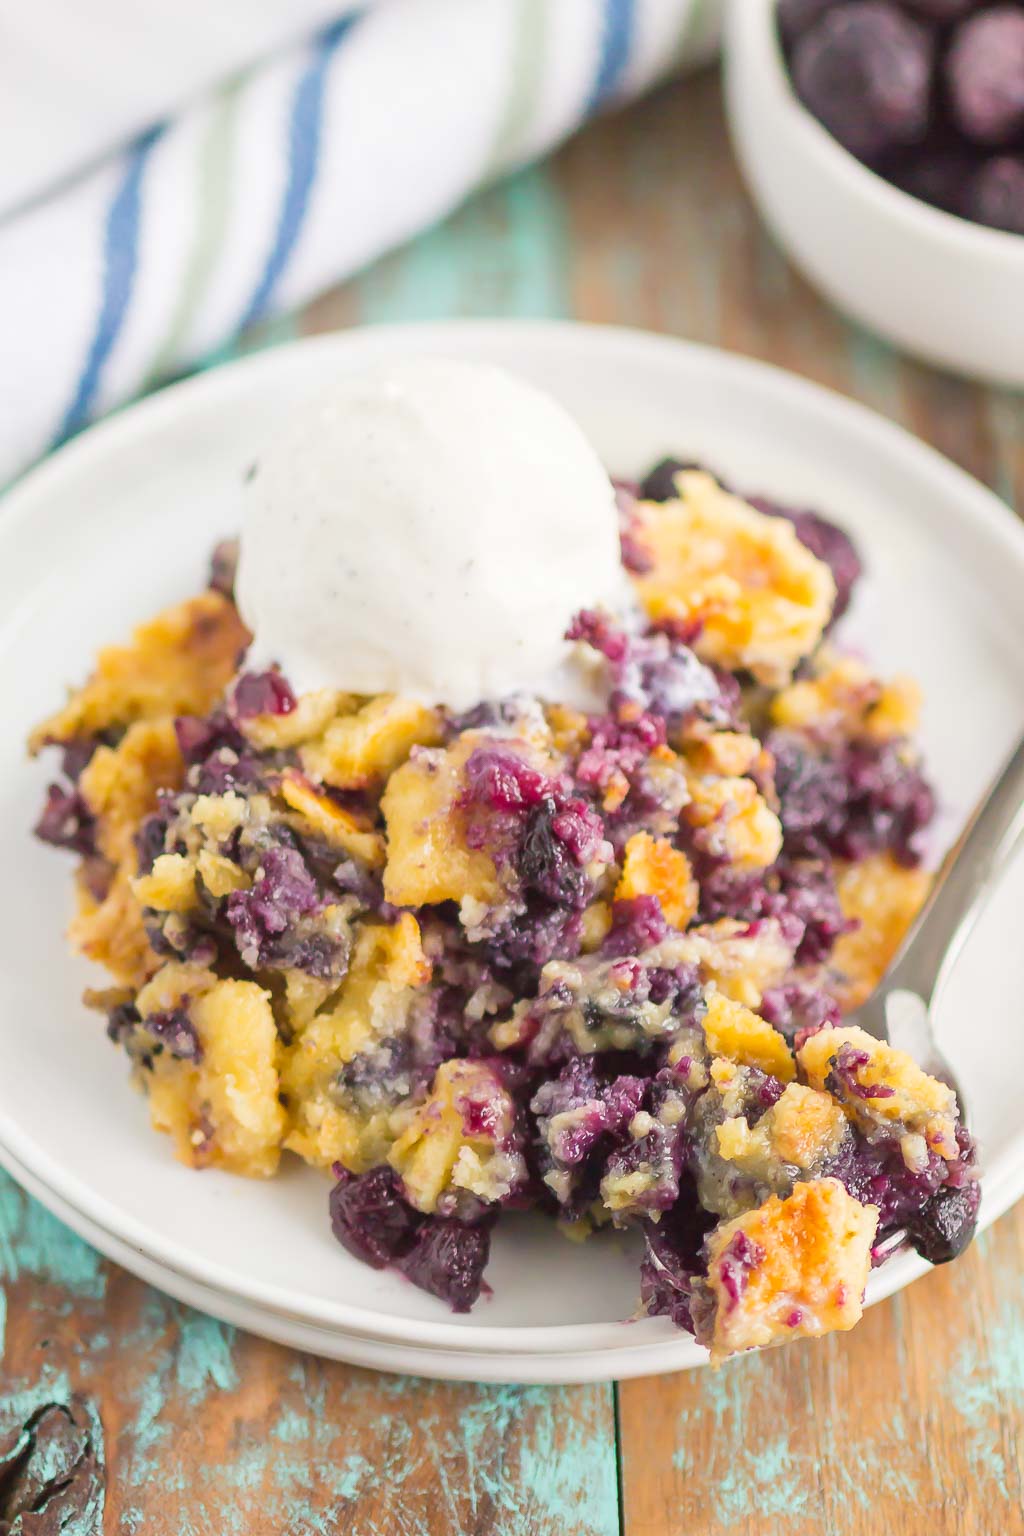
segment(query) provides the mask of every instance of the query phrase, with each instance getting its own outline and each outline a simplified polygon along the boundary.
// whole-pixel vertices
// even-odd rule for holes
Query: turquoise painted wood
[[[5,1438],[46,1404],[68,1405],[80,1393],[92,1407],[97,1445],[106,1455],[111,1478],[105,1501],[94,1504],[66,1536],[94,1536],[98,1531],[196,1536],[358,1530],[372,1536],[393,1531],[424,1536],[443,1530],[616,1536],[619,1526],[611,1389],[445,1386],[321,1363],[247,1337],[126,1277],[0,1174],[0,1279],[9,1309],[0,1380],[0,1466]],[[0,1475],[0,1519],[5,1486]]]

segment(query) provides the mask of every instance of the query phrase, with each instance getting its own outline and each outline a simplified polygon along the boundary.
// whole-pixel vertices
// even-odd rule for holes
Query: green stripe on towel
[[[213,108],[207,130],[200,143],[196,175],[196,211],[193,239],[184,265],[180,291],[167,328],[150,364],[143,388],[148,388],[182,363],[182,350],[207,289],[209,279],[221,249],[229,217],[232,182],[230,173],[234,154],[241,81],[235,81],[225,89]]]
[[[525,152],[525,141],[537,110],[546,36],[546,0],[518,0],[510,58],[508,90],[484,167],[483,176],[487,179],[514,165]]]

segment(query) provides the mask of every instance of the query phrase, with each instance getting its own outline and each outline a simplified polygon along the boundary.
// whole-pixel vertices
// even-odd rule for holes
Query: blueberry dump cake
[[[831,634],[861,570],[849,538],[817,515],[734,494],[703,469],[665,460],[639,483],[617,484],[623,563],[638,603],[632,621],[585,609],[570,624],[573,653],[600,695],[589,710],[520,693],[460,711],[400,695],[293,689],[284,670],[248,664],[249,633],[233,600],[232,548],[217,549],[210,588],[141,626],[127,645],[102,651],[90,680],[33,735],[32,749],[59,748],[63,764],[35,830],[78,857],[73,946],[108,969],[111,986],[88,993],[182,1163],[267,1178],[290,1153],[329,1175],[325,1210],[339,1243],[372,1267],[391,1267],[462,1312],[481,1295],[493,1229],[503,1210],[532,1207],[600,1251],[602,1229],[631,1227],[643,1236],[639,1306],[694,1333],[714,1358],[856,1324],[870,1267],[906,1242],[935,1263],[955,1257],[971,1238],[979,1197],[974,1148],[948,1088],[842,1019],[873,989],[927,891],[919,850],[934,804],[913,740],[917,695],[909,681],[881,682]]]

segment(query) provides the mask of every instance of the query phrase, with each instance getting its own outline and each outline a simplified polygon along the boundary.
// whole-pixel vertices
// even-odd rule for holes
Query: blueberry
[[[975,1181],[957,1188],[948,1186],[941,1187],[907,1223],[907,1229],[914,1247],[931,1264],[942,1264],[957,1258],[971,1242],[975,1230],[980,1199],[980,1185]]]
[[[109,1039],[117,1045],[123,1045],[139,1025],[140,1016],[134,1004],[126,1002],[114,1005],[108,1012],[106,1033]]]
[[[911,867],[919,861],[921,834],[934,815],[935,796],[916,763],[907,760],[902,742],[849,742],[836,753],[814,753],[798,736],[780,730],[769,735],[767,744],[775,760],[775,783],[788,854],[796,856],[819,856],[823,850],[846,860],[856,860],[887,848],[899,862]]]
[[[196,1030],[185,1007],[180,1007],[148,1015],[143,1022],[144,1029],[151,1035],[176,1059],[197,1062],[202,1059],[202,1047]]]
[[[444,1301],[457,1313],[467,1313],[479,1297],[483,1284],[483,1275],[490,1253],[490,1224],[468,1225],[453,1219],[427,1219],[419,1231],[412,1249],[401,1262],[401,1270],[415,1285]]]
[[[766,989],[759,1007],[760,1014],[791,1041],[802,1031],[815,1031],[826,1025],[839,1025],[841,1017],[838,1006],[830,994],[822,989],[805,982],[790,982]]]
[[[718,1271],[721,1285],[728,1299],[727,1309],[731,1310],[738,1304],[749,1282],[751,1274],[764,1263],[767,1251],[741,1229],[731,1240],[718,1260]]]
[[[816,853],[824,843],[827,830],[844,823],[847,788],[843,774],[829,758],[809,750],[801,738],[792,733],[778,732],[769,736],[767,744],[775,760],[775,786],[779,801],[779,813],[789,850],[798,854]]]
[[[976,158],[971,152],[961,146],[953,146],[940,149],[925,147],[911,157],[893,173],[893,183],[910,195],[946,212],[962,216],[968,216],[966,195],[970,180],[975,170]]]
[[[965,20],[955,32],[946,63],[947,86],[953,115],[966,137],[983,146],[1008,145],[1024,128],[1024,11],[1018,5],[1002,5]]]
[[[789,861],[784,859],[779,861],[780,897],[783,904],[781,918],[786,932],[787,926],[797,944],[795,958],[798,964],[813,964],[825,962],[838,938],[851,929],[840,904],[831,863],[827,860]]]
[[[838,0],[779,0],[777,15],[780,33],[784,43],[789,46],[836,4]]]
[[[966,196],[966,210],[969,217],[982,224],[1013,233],[1024,235],[1024,156],[1001,156],[989,160],[979,169],[968,184]]]
[[[636,897],[614,901],[612,909],[612,925],[601,950],[609,957],[637,955],[661,943],[668,933],[668,926],[657,895],[643,894]]]
[[[695,470],[701,468],[695,462],[669,457],[658,462],[641,481],[639,491],[642,500],[661,502],[675,499],[677,495],[675,480],[676,475],[686,470]]]
[[[835,138],[859,158],[871,161],[896,148],[921,141],[928,127],[935,46],[929,33],[885,0],[857,0],[831,8],[798,40],[793,57],[793,78],[802,101]]]
[[[552,828],[555,809],[553,800],[547,799],[530,812],[516,858],[517,873],[524,888],[535,892],[552,902],[578,908],[586,904],[586,881],[583,871],[570,857],[561,841],[554,834]]]
[[[237,949],[250,967],[271,964],[281,960],[288,965],[299,962],[299,956],[277,955],[273,942],[277,936],[287,935],[298,917],[318,910],[322,904],[317,883],[299,852],[284,845],[268,848],[262,855],[259,873],[250,888],[231,892],[225,900],[225,916],[233,931]]]
[[[513,752],[494,747],[479,747],[466,761],[467,799],[496,811],[521,812],[540,804],[550,792],[549,782],[544,775],[526,763]]]
[[[43,810],[34,828],[34,835],[42,841],[77,853],[85,857],[95,854],[95,820],[87,804],[77,789],[67,790],[58,785],[50,785]]]
[[[396,1176],[390,1168],[381,1166],[361,1175],[352,1175],[338,1166],[335,1170],[339,1178],[330,1195],[330,1217],[334,1237],[354,1256],[376,1269],[398,1262],[411,1251],[422,1218],[402,1199]]]
[[[297,701],[288,683],[278,671],[272,670],[262,673],[244,673],[235,684],[231,704],[232,714],[239,720],[266,714],[286,714],[294,710]]]
[[[598,1164],[591,1182],[597,1186],[605,1159],[615,1139],[623,1139],[630,1122],[641,1106],[646,1086],[645,1079],[631,1075],[608,1076],[588,1057],[570,1059],[556,1080],[551,1077],[539,1087],[530,1104],[530,1111],[536,1118],[537,1134],[544,1168],[553,1166],[585,1175],[589,1159],[596,1159]]]
[[[694,1325],[691,1313],[695,1282],[704,1268],[703,1242],[714,1221],[699,1205],[691,1182],[686,1188],[675,1206],[657,1225],[651,1224],[645,1228],[646,1253],[641,1266],[641,1299],[648,1314],[667,1316],[679,1327],[693,1333]]]
[[[623,528],[620,532],[620,557],[625,568],[634,575],[642,575],[653,569],[654,561],[642,542],[630,528]]]
[[[902,0],[903,8],[916,13],[926,20],[940,25],[957,21],[979,6],[983,0]]]
[[[830,566],[836,586],[836,596],[831,622],[838,620],[848,608],[854,586],[862,574],[863,566],[853,542],[844,531],[813,511],[784,511],[783,515],[791,521],[800,542],[818,558]]]
[[[62,744],[61,772],[75,785],[99,746],[114,743],[104,741],[102,734],[74,738]]]
[[[191,766],[202,762],[216,751],[225,748],[236,754],[242,753],[246,742],[225,714],[219,710],[206,717],[180,716],[175,718],[174,727],[178,746],[187,765]]]

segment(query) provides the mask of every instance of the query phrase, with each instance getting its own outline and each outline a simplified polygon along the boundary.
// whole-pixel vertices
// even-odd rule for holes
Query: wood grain
[[[100,1258],[0,1176],[0,1434],[45,1402],[65,1403],[78,1390],[99,1413],[108,1467],[106,1536],[320,1536],[339,1530],[362,1536],[617,1536],[1007,1536],[1024,1536],[1024,1208],[1003,1219],[964,1260],[873,1310],[854,1334],[705,1372],[597,1388],[484,1388],[404,1380],[313,1360],[242,1334],[169,1301]],[[528,170],[478,197],[442,225],[287,322],[253,331],[241,349],[351,323],[493,314],[576,317],[651,327],[767,358],[862,400],[914,430],[1019,505],[1024,501],[1024,399],[971,386],[905,361],[834,314],[791,269],[763,231],[743,192],[726,140],[715,79],[711,74],[590,127],[544,168]],[[616,1485],[617,1410],[622,1504]]]
[[[1019,1215],[996,1225],[959,1264],[931,1273],[902,1295],[869,1311],[854,1333],[732,1363],[717,1373],[681,1375],[623,1384],[619,1390],[625,1527],[630,1536],[720,1536],[764,1536],[768,1531],[804,1536],[938,1536],[1024,1531],[1020,1435],[1024,1385],[1024,1344],[1019,1295],[1024,1253],[1024,1224]]]
[[[0,1440],[44,1403],[66,1404],[77,1391],[99,1411],[108,1472],[104,1531],[136,1536],[322,1536],[342,1530],[365,1536],[434,1536],[447,1532],[489,1536],[618,1536],[613,1390],[605,1386],[549,1389],[448,1384],[382,1375],[307,1357],[236,1331],[176,1303],[105,1262],[0,1174],[0,1273],[8,1305],[0,1409]],[[96,1524],[67,1530],[67,1536],[99,1536]]]

